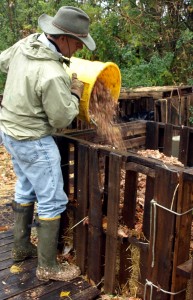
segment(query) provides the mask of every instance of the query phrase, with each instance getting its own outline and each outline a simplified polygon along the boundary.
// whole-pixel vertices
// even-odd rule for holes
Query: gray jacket
[[[79,113],[79,106],[78,99],[70,93],[71,84],[71,80],[64,68],[59,53],[53,51],[38,40],[38,34],[34,34],[18,42],[0,54],[0,71],[7,73],[7,79],[3,97],[2,106],[0,113],[0,129],[9,135],[19,140],[28,139],[37,139],[41,137],[55,133],[57,128],[66,128]]]

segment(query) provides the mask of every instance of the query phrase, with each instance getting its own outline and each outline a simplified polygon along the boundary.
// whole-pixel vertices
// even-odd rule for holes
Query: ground
[[[2,145],[0,147],[0,231],[10,230],[13,226],[13,215],[12,208],[10,205],[13,199],[14,192],[14,188],[16,179],[15,173],[14,173],[10,157]]]

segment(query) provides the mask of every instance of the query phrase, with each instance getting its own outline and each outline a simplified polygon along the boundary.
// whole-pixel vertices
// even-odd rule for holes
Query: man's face
[[[77,51],[82,49],[83,47],[83,43],[78,40],[71,37],[65,36],[61,36],[59,40],[59,47],[61,52],[64,56],[69,58]]]

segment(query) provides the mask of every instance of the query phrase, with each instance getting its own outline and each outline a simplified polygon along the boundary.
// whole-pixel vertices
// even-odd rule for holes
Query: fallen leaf
[[[10,269],[10,272],[13,273],[20,273],[24,270],[20,267],[15,265],[12,265]]]
[[[60,297],[69,297],[70,293],[70,291],[63,291],[60,293]]]
[[[7,231],[9,229],[8,226],[0,226],[0,232]]]

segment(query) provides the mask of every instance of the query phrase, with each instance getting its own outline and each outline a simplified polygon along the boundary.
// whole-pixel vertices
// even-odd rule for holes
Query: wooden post
[[[101,272],[102,268],[101,263],[102,241],[102,196],[100,188],[99,179],[99,164],[98,149],[90,146],[89,151],[89,175],[88,173],[89,181],[89,214],[88,249],[88,278],[97,285],[101,280]]]
[[[121,170],[122,156],[111,152],[109,160],[109,174],[108,197],[108,204],[107,217],[108,221],[106,237],[106,247],[105,260],[104,291],[107,293],[113,293],[115,286],[116,263],[117,247],[117,242],[118,220],[119,212],[120,190],[120,184]]]
[[[54,138],[59,150],[61,157],[61,167],[64,183],[64,189],[68,197],[69,193],[69,169],[70,171],[69,162],[69,143],[67,142],[66,141],[64,137],[60,136],[55,136]],[[66,229],[68,226],[68,219],[66,211],[65,211],[61,214],[60,225],[58,241],[58,249],[61,253],[63,251],[64,245],[64,233]]]
[[[146,125],[146,149],[150,149],[154,150],[158,149],[158,123],[154,122],[147,122]]]
[[[124,224],[130,229],[134,229],[135,219],[136,207],[137,185],[137,180],[138,176],[137,172],[129,170],[126,170],[125,180],[124,201],[123,212],[122,210],[123,220]],[[130,276],[130,272],[129,268],[131,265],[131,260],[128,259],[129,255],[130,257],[130,252],[131,251],[127,250],[130,244],[129,241],[124,241],[121,243],[120,254],[120,263],[119,278],[120,284],[126,284]]]
[[[176,270],[177,266],[183,263],[189,259],[189,252],[191,233],[192,211],[176,218],[176,226],[175,230],[177,234],[176,234],[175,238],[174,251],[173,273],[172,280],[172,291],[175,292],[180,291],[186,288],[187,282],[187,278],[176,275]],[[177,212],[181,214],[184,212],[186,212],[193,207],[193,201],[192,197],[193,191],[193,171],[188,171],[180,174],[179,183],[178,198],[177,207]],[[186,293],[185,291],[173,297],[172,299],[179,300],[184,300]]]
[[[77,200],[76,219],[76,223],[80,222],[82,220],[87,216],[88,216],[88,146],[86,145],[79,144],[78,147],[78,159],[77,166],[75,166],[77,169],[78,178],[77,179]],[[86,270],[87,246],[88,230],[88,229],[86,225],[85,224],[84,226],[82,221],[76,228],[76,257],[77,265],[80,267],[82,274],[85,274]]]
[[[172,152],[172,143],[173,129],[173,125],[171,124],[165,124],[164,138],[163,153],[167,156],[171,156]]]
[[[181,127],[180,133],[180,137],[179,154],[179,159],[185,166],[187,165],[188,153],[188,149],[189,133],[189,128],[187,127]]]
[[[146,300],[152,299],[155,300],[169,300],[171,296],[166,293],[159,291],[159,287],[166,291],[170,292],[171,275],[172,267],[173,246],[174,242],[175,222],[175,215],[168,211],[160,207],[155,204],[151,220],[151,232],[150,241],[149,260],[147,276],[147,280],[158,287],[158,288],[153,287],[153,294],[151,299],[150,296],[150,289],[151,288],[147,287],[147,291]],[[178,182],[178,174],[170,170],[157,166],[155,170],[156,171],[155,182],[155,190],[154,199],[156,203],[162,206],[175,211],[176,205],[175,189],[176,189]]]

